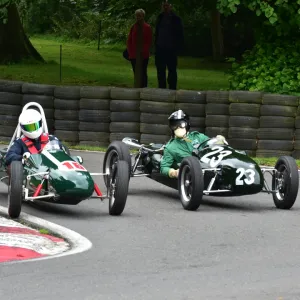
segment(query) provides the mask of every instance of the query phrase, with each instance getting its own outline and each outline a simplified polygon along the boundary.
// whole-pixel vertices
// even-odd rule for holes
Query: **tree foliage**
[[[233,13],[237,13],[240,7],[245,7],[251,11],[254,12],[257,17],[259,17],[262,22],[259,23],[261,32],[266,34],[264,36],[271,34],[273,38],[273,36],[291,36],[294,34],[299,35],[300,19],[300,0],[232,0],[218,0],[218,8],[223,14],[227,16]]]
[[[298,65],[300,58],[300,45],[299,40],[300,34],[299,30],[300,24],[300,0],[218,0],[218,7],[223,14],[227,16],[238,13],[240,9],[246,9],[253,14],[253,19],[255,19],[255,27],[257,39],[257,45],[250,51],[246,51],[241,62],[234,62],[230,78],[231,89],[252,90],[256,90],[277,93],[295,93],[300,91],[300,69]]]

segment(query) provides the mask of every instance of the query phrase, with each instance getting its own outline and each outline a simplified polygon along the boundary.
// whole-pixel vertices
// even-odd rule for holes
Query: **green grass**
[[[43,229],[39,229],[39,231],[41,234],[45,234],[48,235],[50,233],[49,230],[42,228]]]
[[[97,49],[97,44],[87,44],[71,42],[65,42],[49,36],[47,37],[32,37],[31,40],[35,47],[43,57],[47,63],[43,64],[24,62],[20,64],[0,65],[0,78],[5,79],[48,84],[61,85],[89,85],[133,87],[133,74],[130,63],[121,56],[126,45],[101,45],[99,52]],[[228,78],[225,73],[231,66],[226,63],[214,63],[202,58],[180,57],[178,64],[178,89],[201,90],[225,90],[229,88]],[[157,87],[156,69],[154,63],[153,55],[150,59],[148,70],[149,82],[149,87]],[[62,44],[62,82],[60,82],[59,61],[60,44]]]

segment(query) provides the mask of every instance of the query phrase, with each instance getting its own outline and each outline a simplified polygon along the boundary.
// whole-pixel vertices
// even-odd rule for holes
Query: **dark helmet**
[[[169,126],[173,134],[176,129],[176,128],[180,127],[184,128],[185,127],[187,132],[189,131],[190,127],[190,125],[189,116],[179,109],[171,114],[168,119],[169,121]]]

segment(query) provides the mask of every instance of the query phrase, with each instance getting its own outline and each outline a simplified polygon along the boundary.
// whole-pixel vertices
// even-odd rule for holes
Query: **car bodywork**
[[[61,149],[57,140],[49,141],[47,145],[37,154],[32,154],[28,157],[23,157],[22,162],[18,161],[13,161],[10,166],[10,172],[8,172],[5,162],[5,156],[15,139],[20,138],[21,134],[20,126],[18,125],[8,147],[0,151],[0,180],[8,186],[8,214],[12,217],[17,218],[21,211],[21,206],[23,201],[41,201],[62,204],[75,205],[84,200],[92,198],[97,198],[103,200],[109,198],[109,213],[113,215],[118,215],[122,213],[126,202],[128,190],[128,166],[126,162],[121,161],[111,173],[90,173],[83,165],[83,159],[79,156],[71,156],[69,151],[65,145],[63,150]],[[24,106],[23,111],[30,107],[38,108],[42,116],[43,128],[44,133],[48,133],[47,125],[43,109],[38,103],[30,102]],[[108,184],[106,194],[103,194],[95,182],[92,176],[103,176]]]
[[[170,178],[160,173],[160,162],[162,158],[165,145],[152,143],[148,145],[141,144],[136,140],[129,138],[124,138],[121,143],[125,144],[128,148],[135,149],[135,153],[131,155],[133,157],[132,161],[125,159],[131,165],[131,177],[135,177],[146,176],[165,185],[178,190],[183,205],[185,209],[193,210],[197,209],[200,205],[203,195],[210,195],[226,197],[249,195],[256,194],[262,192],[272,194],[276,207],[281,208],[288,209],[292,207],[296,199],[298,193],[299,181],[298,169],[294,159],[291,157],[280,157],[274,167],[264,167],[260,166],[250,157],[245,152],[234,149],[226,143],[222,144],[215,144],[213,138],[205,141],[201,147],[195,148],[190,158],[186,158],[178,166],[179,170],[179,174],[178,178]],[[109,170],[110,166],[109,162],[113,154],[114,143],[112,143],[106,153],[103,170]],[[117,147],[125,153],[117,153],[123,159],[129,155],[124,147]],[[270,175],[272,182],[271,186],[267,183],[266,176]],[[195,205],[188,205],[193,199]]]

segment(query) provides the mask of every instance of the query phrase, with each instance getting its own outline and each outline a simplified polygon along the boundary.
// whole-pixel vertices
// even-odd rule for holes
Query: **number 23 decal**
[[[245,182],[248,185],[253,184],[255,180],[255,171],[251,169],[246,169],[246,170],[243,168],[238,168],[236,171],[236,173],[240,174],[238,176],[236,179],[236,185],[243,185]],[[243,180],[241,179],[245,174],[246,178],[246,179]]]
[[[201,161],[205,163],[210,164],[211,167],[216,167],[225,157],[230,155],[231,153],[232,155],[232,151],[224,150],[224,148],[219,146],[216,146],[211,149],[214,150],[204,155],[201,159]],[[220,154],[216,157],[209,158],[212,156],[219,153]]]
[[[214,150],[204,155],[201,159],[201,161],[208,164],[213,168],[217,166],[224,158],[232,154],[232,151],[224,150],[224,148],[219,146],[216,146],[211,149]],[[239,174],[236,179],[236,185],[243,185],[245,184],[250,185],[254,183],[255,179],[255,171],[251,169],[238,168],[236,171],[237,174]],[[246,178],[242,180],[243,176],[247,177]],[[217,154],[219,154],[217,156],[213,156]]]

